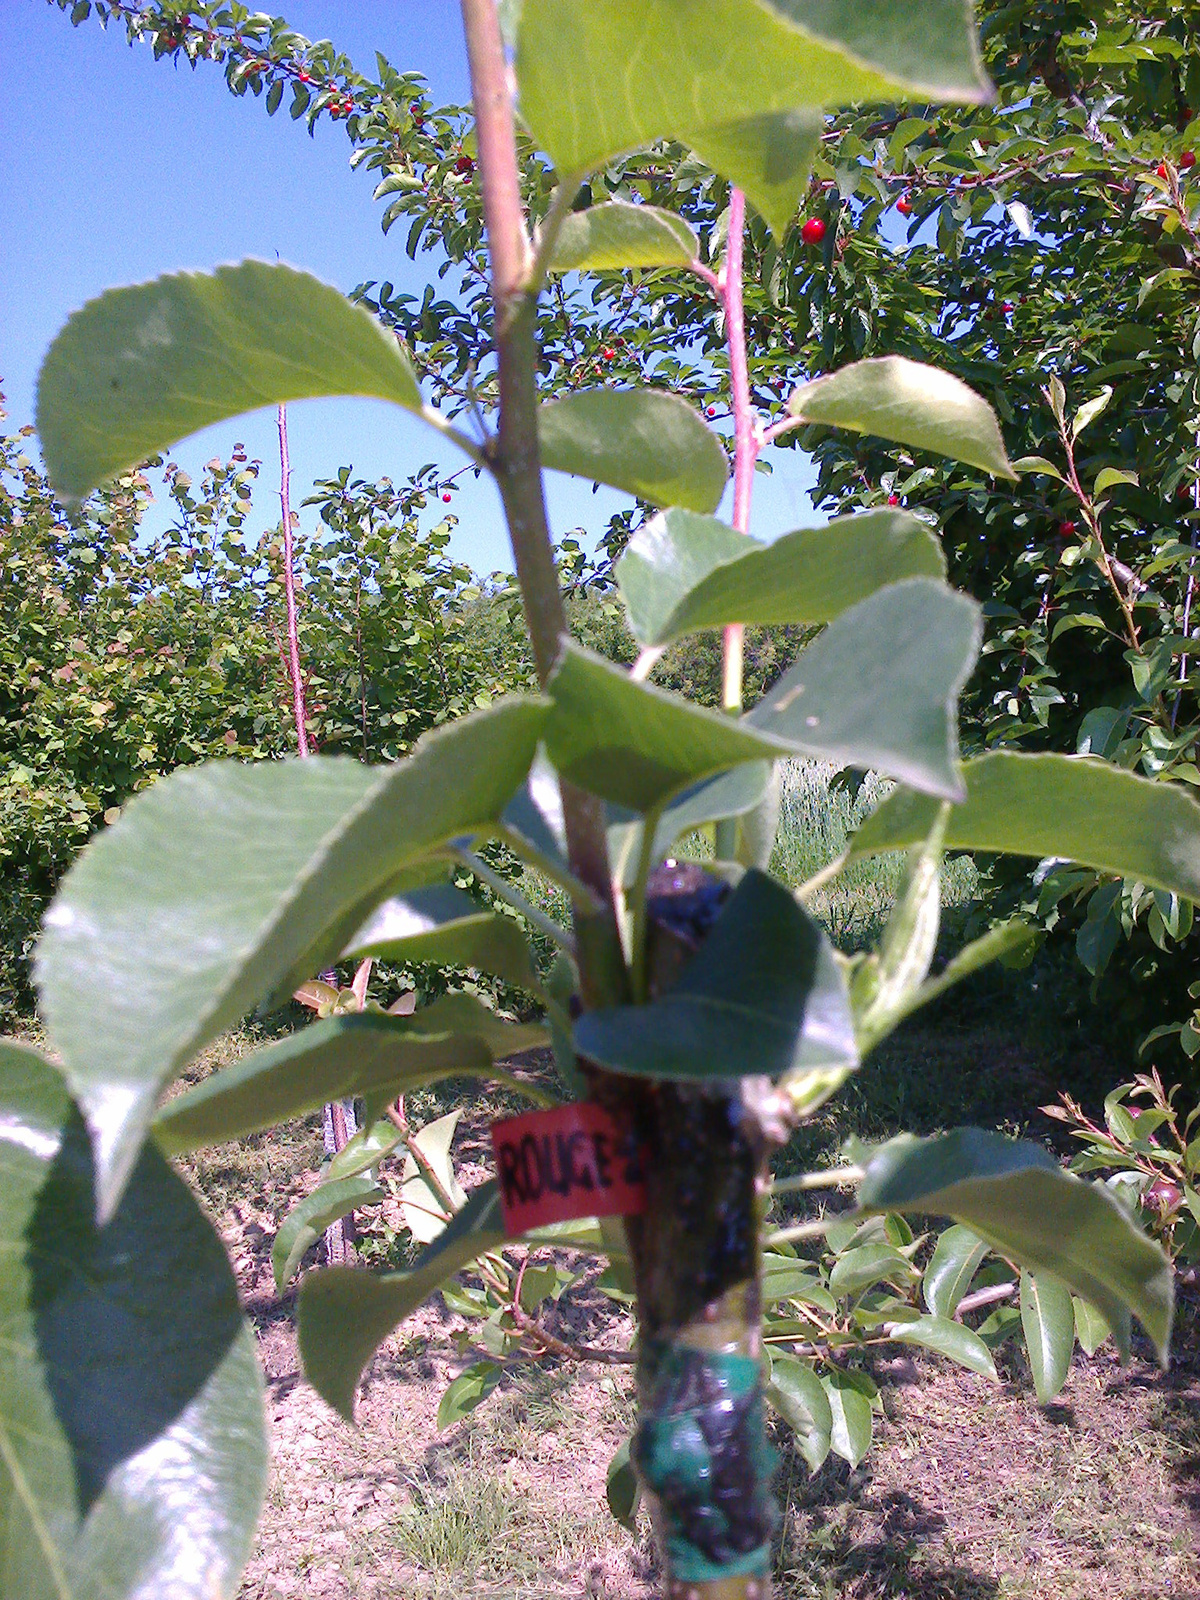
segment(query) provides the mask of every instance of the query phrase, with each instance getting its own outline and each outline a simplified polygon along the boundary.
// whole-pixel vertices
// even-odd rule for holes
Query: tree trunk
[[[730,1078],[714,1085],[648,1084],[596,1073],[596,1094],[631,1115],[646,1152],[647,1211],[626,1223],[635,1272],[640,1323],[638,1358],[639,1421],[630,1452],[649,1503],[665,1572],[667,1600],[765,1600],[769,1593],[770,1547],[778,1516],[769,1486],[775,1461],[765,1436],[762,1360],[759,1221],[768,1146],[754,1102],[756,1080],[739,1081],[732,1061]],[[691,863],[659,868],[650,881],[650,966],[653,994],[667,990],[714,920],[728,887]]]

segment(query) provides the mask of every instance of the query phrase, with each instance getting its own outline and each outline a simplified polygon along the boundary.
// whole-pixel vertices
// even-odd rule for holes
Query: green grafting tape
[[[649,1401],[632,1443],[632,1458],[647,1489],[659,1499],[667,1529],[666,1539],[671,1577],[689,1583],[767,1572],[771,1539],[778,1519],[770,1487],[776,1460],[766,1441],[761,1365],[757,1360],[736,1351],[713,1351],[659,1340],[650,1354],[653,1372]]]

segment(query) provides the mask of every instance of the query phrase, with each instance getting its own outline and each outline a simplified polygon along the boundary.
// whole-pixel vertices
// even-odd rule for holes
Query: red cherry
[[[706,410],[706,415],[710,418],[715,417],[717,408],[713,405],[709,405]]]
[[[1161,163],[1157,166],[1156,171],[1157,175],[1162,179],[1167,179],[1168,175],[1168,169],[1164,163]]]
[[[1006,314],[1011,313],[1013,309],[1013,303],[1009,301],[1005,301],[1002,305],[1002,311]]]
[[[893,493],[888,496],[887,504],[892,507],[900,505],[900,497]]]
[[[907,216],[911,214],[913,208],[910,200],[906,194],[902,194],[896,203],[896,210],[901,214]]]
[[[1180,157],[1180,167],[1185,170],[1192,168],[1196,163],[1196,155],[1194,151],[1189,149],[1184,151]]]
[[[452,497],[450,492],[444,492],[442,498],[445,503],[449,503],[451,501]]]
[[[601,352],[604,359],[607,360],[611,360],[615,358],[616,352],[614,348],[610,347],[604,347]]]
[[[827,231],[825,222],[819,218],[809,218],[804,223],[801,230],[802,240],[808,244],[820,244],[823,240]]]
[[[471,158],[466,155],[461,155],[455,163],[455,171],[464,175],[469,175],[473,173],[474,169],[474,164]]]
[[[1181,113],[1181,119],[1185,124],[1192,120],[1194,114],[1193,109],[1189,107],[1185,107]]]
[[[1067,519],[1060,521],[1058,531],[1061,537],[1068,538],[1072,537],[1076,532],[1076,523],[1072,520]]]

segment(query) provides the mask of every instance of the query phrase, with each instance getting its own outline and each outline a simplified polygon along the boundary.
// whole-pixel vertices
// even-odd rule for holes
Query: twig
[[[954,1312],[955,1319],[960,1320],[965,1313],[1009,1299],[1016,1292],[1017,1286],[1013,1281],[981,1289],[964,1297],[959,1303]]]
[[[290,468],[286,406],[281,404],[277,411],[277,422],[280,458],[280,497],[283,537],[283,571],[287,621],[287,658],[299,755],[303,758],[310,754],[307,732],[307,714],[299,654],[297,614],[290,503]]]

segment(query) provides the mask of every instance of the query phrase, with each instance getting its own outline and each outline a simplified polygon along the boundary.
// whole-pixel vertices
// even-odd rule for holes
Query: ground
[[[629,1431],[632,1415],[629,1369],[539,1364],[507,1380],[466,1422],[439,1434],[435,1412],[446,1383],[465,1363],[450,1337],[458,1322],[437,1299],[390,1338],[368,1372],[355,1429],[336,1418],[300,1377],[294,1330],[294,1290],[279,1299],[270,1278],[269,1251],[276,1223],[309,1185],[319,1153],[316,1124],[251,1142],[231,1154],[211,1152],[190,1168],[230,1247],[264,1362],[272,1437],[272,1469],[265,1513],[240,1600],[568,1600],[640,1600],[654,1593],[653,1556],[644,1523],[635,1538],[612,1521],[603,1498],[607,1465]],[[786,1506],[776,1569],[777,1596],[796,1600],[1200,1600],[1200,1304],[1193,1288],[1184,1293],[1171,1371],[1165,1375],[1143,1358],[1122,1369],[1107,1350],[1077,1362],[1059,1403],[1039,1411],[1020,1359],[1001,1364],[1001,1388],[941,1364],[903,1358],[877,1363],[885,1410],[874,1451],[857,1471],[832,1461],[812,1479],[781,1429],[779,1492]],[[967,1062],[992,1065],[967,1109],[996,1122],[1017,1084],[1022,1104],[1035,1107],[1044,1084],[1012,1038],[944,1024],[934,1033],[909,1032],[873,1070],[905,1103],[886,1107],[912,1126],[936,1124],[938,1105]],[[586,1292],[569,1315],[585,1319],[588,1342],[619,1346],[629,1333],[610,1303]],[[481,1176],[482,1119],[465,1117],[459,1149],[468,1183]],[[1111,1086],[1111,1068],[1101,1061],[1094,1071]],[[920,1069],[896,1072],[899,1057]],[[851,1101],[849,1123],[863,1121]]]

